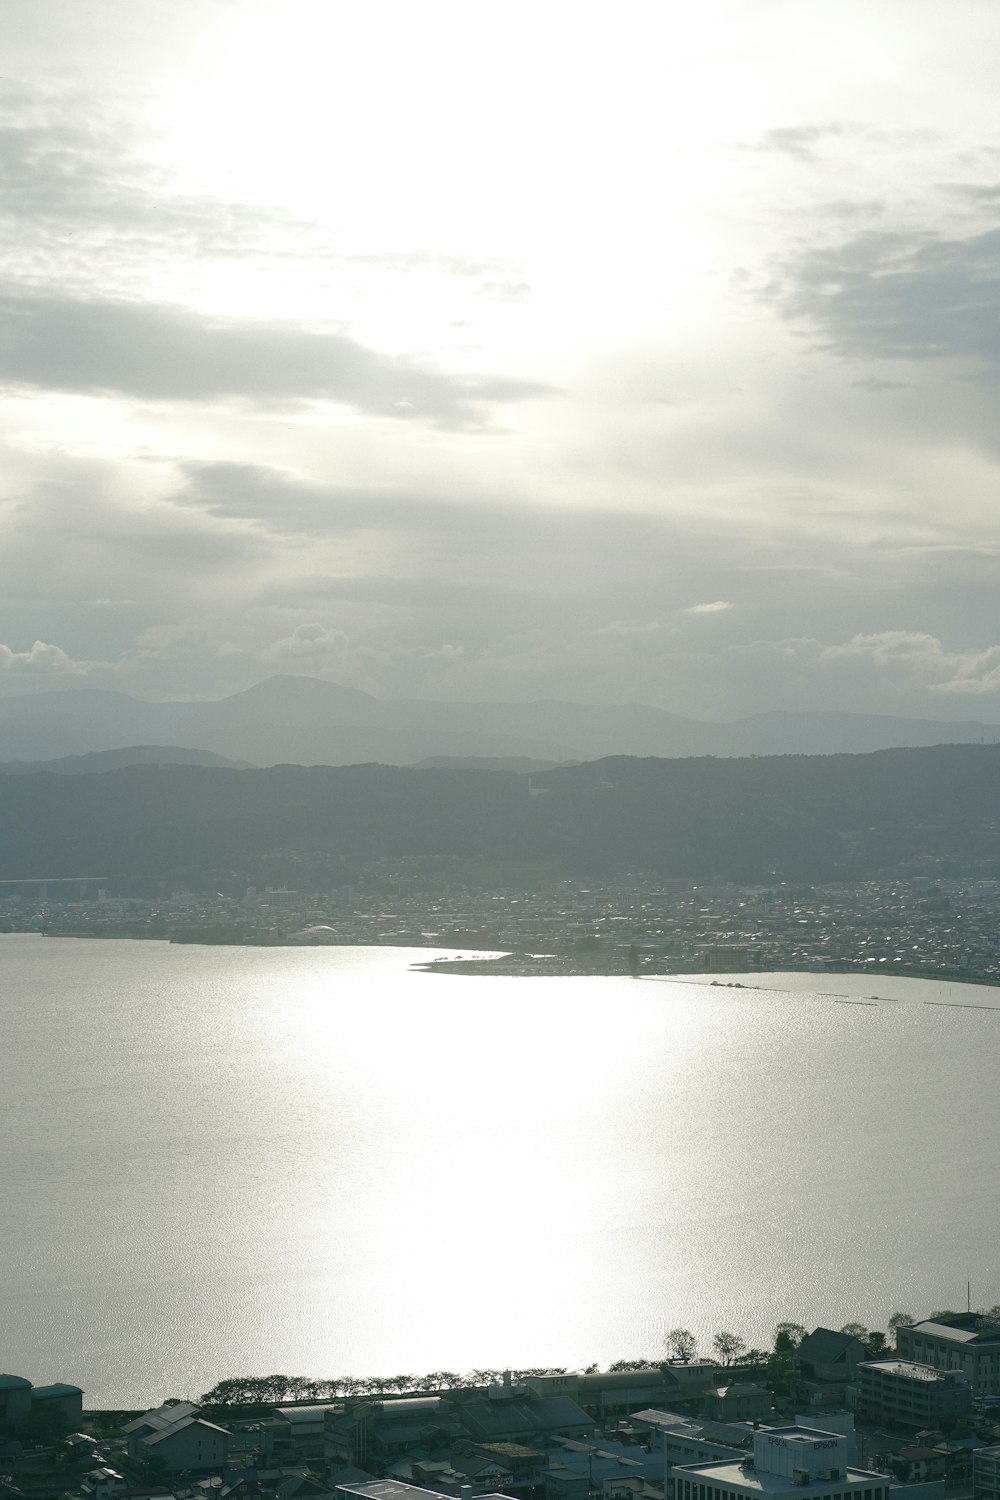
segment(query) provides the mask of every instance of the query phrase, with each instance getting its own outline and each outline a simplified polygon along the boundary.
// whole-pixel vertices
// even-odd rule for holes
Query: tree
[[[752,1347],[747,1349],[735,1359],[734,1363],[741,1366],[764,1368],[767,1364],[769,1357],[768,1351]]]
[[[796,1322],[784,1321],[778,1324],[774,1332],[774,1348],[776,1352],[792,1351],[797,1348],[807,1336],[807,1329],[802,1325]]]
[[[729,1366],[745,1352],[747,1347],[745,1341],[739,1336],[730,1332],[723,1331],[715,1335],[712,1342],[712,1347],[723,1366]]]
[[[670,1330],[665,1339],[667,1350],[672,1358],[685,1364],[689,1363],[695,1357],[697,1350],[697,1345],[695,1337],[689,1330],[677,1327]]]
[[[866,1344],[869,1337],[869,1330],[863,1325],[858,1322],[848,1322],[840,1328],[839,1332]]]
[[[769,1387],[776,1396],[789,1396],[794,1390],[796,1382],[796,1374],[793,1362],[793,1346],[787,1342],[784,1347],[778,1347],[778,1341],[776,1337],[776,1346],[767,1363],[766,1378]]]
[[[905,1312],[894,1312],[889,1318],[887,1326],[889,1334],[892,1335],[894,1345],[898,1343],[898,1333],[900,1328],[911,1324],[916,1321],[911,1313]]]
[[[888,1341],[886,1335],[877,1330],[870,1332],[866,1341],[866,1351],[869,1359],[882,1359],[888,1351]]]

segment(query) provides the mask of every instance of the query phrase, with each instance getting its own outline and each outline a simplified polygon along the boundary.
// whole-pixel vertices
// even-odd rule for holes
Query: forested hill
[[[1000,875],[1000,746],[958,745],[856,755],[673,760],[618,757],[526,775],[496,770],[398,768],[379,765],[233,770],[191,765],[137,766],[89,776],[0,774],[0,879],[106,874],[116,880],[180,880],[196,889],[229,889],[244,882],[320,889],[352,879],[384,858],[442,862],[460,879],[464,862],[513,862],[545,873],[584,876],[646,871],[662,877],[747,881],[852,879],[899,873]]]

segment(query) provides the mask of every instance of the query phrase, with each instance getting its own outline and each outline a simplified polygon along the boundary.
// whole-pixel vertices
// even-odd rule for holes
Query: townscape
[[[0,1497],[4,1500],[452,1500],[886,1500],[996,1500],[1000,1492],[1000,1307],[987,1312],[937,1312],[922,1320],[895,1313],[886,1334],[851,1323],[838,1330],[781,1323],[770,1351],[748,1349],[740,1336],[720,1332],[703,1358],[686,1329],[671,1330],[663,1360],[621,1360],[610,1369],[438,1372],[420,1378],[313,1380],[277,1376],[223,1380],[196,1402],[172,1398],[147,1412],[88,1411],[83,1390],[65,1383],[35,1387],[25,1376],[0,1375]]]
[[[991,982],[1000,981],[1000,944],[995,919],[1000,880],[920,877],[820,886],[711,884],[636,875],[607,882],[554,881],[540,888],[515,884],[451,884],[434,875],[424,861],[378,861],[365,885],[312,894],[285,888],[248,888],[241,898],[165,889],[158,897],[111,893],[96,881],[9,882],[0,898],[0,930],[91,937],[161,938],[176,941],[281,944],[383,944],[506,954],[505,971],[690,973],[794,969],[903,973]]]

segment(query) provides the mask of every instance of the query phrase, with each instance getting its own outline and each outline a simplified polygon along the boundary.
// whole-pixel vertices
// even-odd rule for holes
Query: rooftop
[[[910,1379],[917,1379],[929,1381],[941,1381],[945,1373],[920,1363],[898,1359],[865,1361],[859,1368],[870,1369],[893,1374]]]
[[[726,1461],[696,1465],[674,1466],[674,1476],[696,1476],[709,1482],[739,1485],[741,1489],[763,1496],[787,1495],[791,1492],[799,1493],[812,1488],[829,1489],[833,1483],[842,1491],[844,1487],[853,1484],[871,1486],[876,1484],[888,1488],[890,1482],[886,1475],[850,1468],[842,1471],[842,1477],[837,1481],[819,1478],[804,1486],[797,1485],[788,1477],[742,1466],[742,1460],[735,1459]]]

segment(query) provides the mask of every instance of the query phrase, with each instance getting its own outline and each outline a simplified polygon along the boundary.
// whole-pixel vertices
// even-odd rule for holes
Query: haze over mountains
[[[47,761],[139,747],[176,747],[261,766],[285,763],[334,766],[373,762],[404,766],[442,758],[566,762],[618,755],[667,757],[856,753],[892,748],[1000,741],[1000,726],[970,720],[946,722],[862,714],[765,712],[725,724],[704,723],[641,704],[597,705],[550,700],[528,703],[379,700],[361,691],[307,676],[274,676],[236,695],[212,701],[146,702],[112,691],[88,688],[0,699],[0,761]],[[181,752],[172,748],[158,758],[177,761]]]

